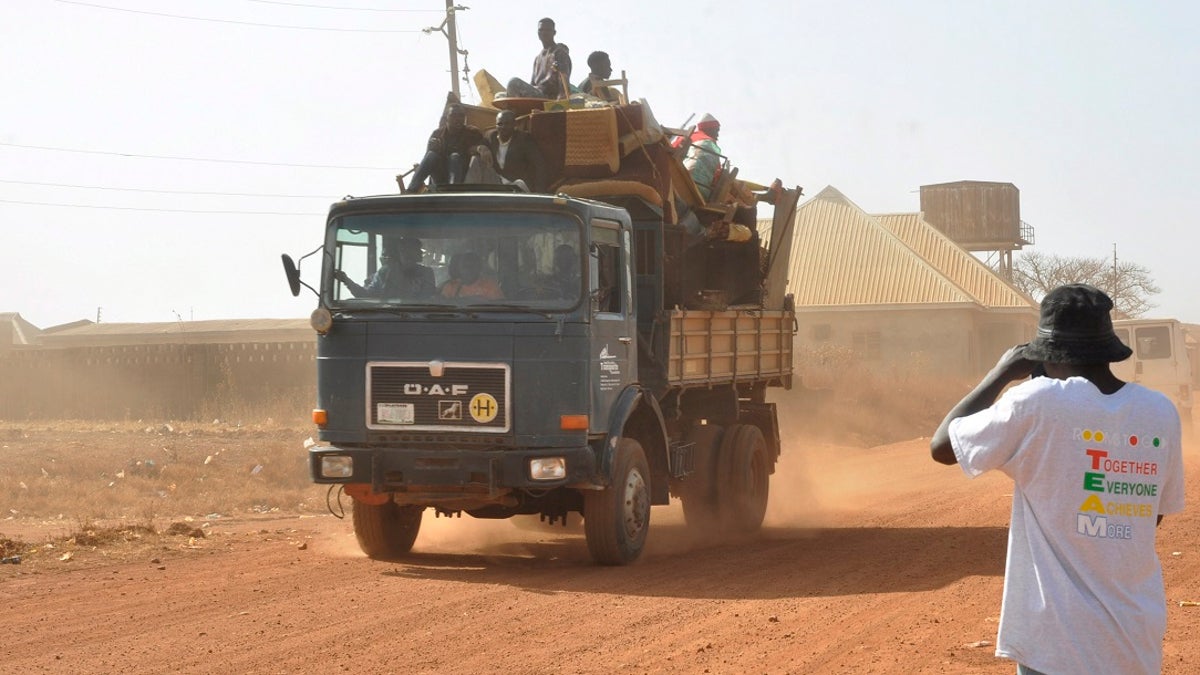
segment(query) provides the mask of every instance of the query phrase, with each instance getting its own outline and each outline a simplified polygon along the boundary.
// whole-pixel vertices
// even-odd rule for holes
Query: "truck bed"
[[[685,386],[772,381],[783,386],[791,385],[794,313],[780,310],[733,310],[713,311],[676,309],[668,312],[670,329],[668,369],[668,385]]]

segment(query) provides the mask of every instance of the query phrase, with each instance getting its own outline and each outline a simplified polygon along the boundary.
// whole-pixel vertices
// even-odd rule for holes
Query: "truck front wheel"
[[[417,506],[400,506],[391,501],[378,505],[373,505],[354,500],[352,510],[353,527],[361,550],[370,558],[386,560],[401,556],[411,551],[419,531],[424,508]]]
[[[757,532],[761,527],[768,502],[770,469],[768,463],[765,438],[757,426],[746,424],[735,424],[726,429],[719,456],[719,469],[717,483],[717,497],[722,524],[726,530],[736,532]]]
[[[650,518],[650,471],[643,449],[636,440],[621,437],[616,448],[612,484],[604,490],[586,492],[584,496],[584,522],[586,539],[590,553],[597,564],[622,565],[633,562],[642,552],[647,536]]]

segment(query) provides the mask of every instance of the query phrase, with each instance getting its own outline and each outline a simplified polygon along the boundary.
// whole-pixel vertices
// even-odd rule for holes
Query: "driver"
[[[380,267],[365,285],[360,285],[351,280],[343,270],[334,271],[334,278],[346,285],[355,298],[372,297],[390,297],[421,298],[431,295],[436,289],[433,270],[421,264],[422,254],[422,241],[414,237],[384,238],[382,251],[380,255]]]

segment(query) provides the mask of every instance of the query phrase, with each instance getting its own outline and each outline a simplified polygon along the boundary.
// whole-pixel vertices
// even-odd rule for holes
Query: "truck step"
[[[694,470],[694,454],[695,442],[685,442],[671,441],[669,448],[669,467],[670,473],[673,478],[680,478],[691,474]]]

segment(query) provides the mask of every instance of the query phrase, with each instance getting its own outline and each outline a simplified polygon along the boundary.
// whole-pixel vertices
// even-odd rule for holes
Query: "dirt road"
[[[789,448],[773,484],[767,526],[759,536],[713,544],[697,543],[685,530],[677,505],[654,511],[648,551],[637,564],[622,569],[592,566],[581,534],[546,534],[521,530],[509,522],[435,519],[429,513],[411,559],[396,563],[371,562],[358,552],[348,523],[328,516],[285,516],[211,521],[206,538],[178,538],[113,556],[100,550],[67,562],[0,566],[0,672],[140,673],[163,672],[282,673],[321,672],[406,673],[1012,673],[1014,666],[993,656],[1001,589],[1010,485],[999,475],[968,481],[958,468],[937,466],[928,459],[926,439],[867,449],[821,445]],[[1180,607],[1179,601],[1200,600],[1200,549],[1196,549],[1200,471],[1193,448],[1188,452],[1191,511],[1163,522],[1159,542],[1170,604],[1165,673],[1190,673],[1200,668],[1200,607]]]

